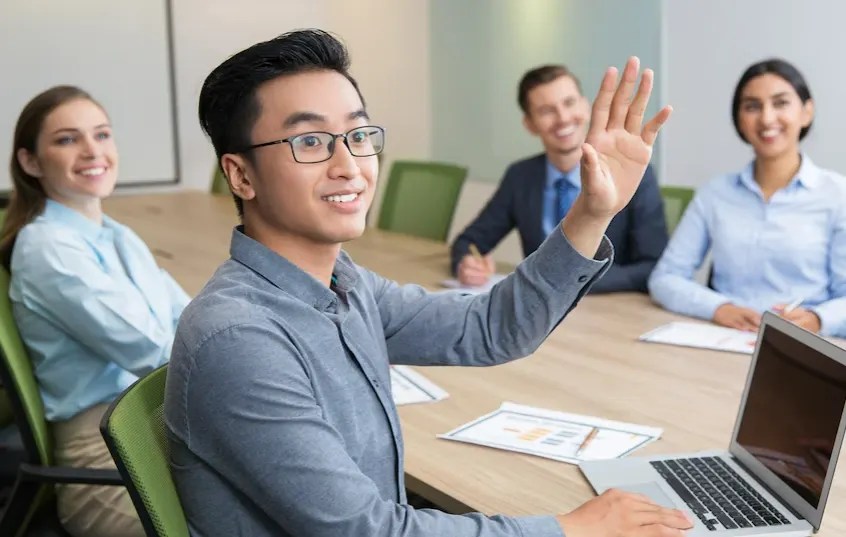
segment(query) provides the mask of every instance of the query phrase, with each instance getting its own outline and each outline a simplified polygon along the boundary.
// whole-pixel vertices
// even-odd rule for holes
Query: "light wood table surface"
[[[585,297],[532,357],[491,368],[426,367],[416,369],[450,393],[449,399],[436,403],[400,407],[406,450],[405,466],[408,488],[455,512],[472,510],[490,514],[531,514],[568,512],[594,495],[576,466],[551,460],[439,439],[438,435],[491,411],[505,401],[664,428],[663,438],[635,453],[641,455],[727,448],[751,358],[744,355],[637,342],[638,335],[679,317],[655,307],[646,296],[635,293]],[[183,192],[175,194],[116,196],[105,202],[106,213],[132,228],[145,240],[160,262],[192,295],[197,293],[228,254],[231,230],[237,219],[232,198],[197,192]],[[364,236],[344,246],[356,262],[400,283],[417,283],[434,289],[448,274],[448,252],[444,244],[369,229]],[[846,456],[841,455],[839,474],[835,479],[820,537],[846,536]]]

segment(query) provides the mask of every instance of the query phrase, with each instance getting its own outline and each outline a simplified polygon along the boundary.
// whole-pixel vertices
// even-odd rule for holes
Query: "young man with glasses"
[[[241,213],[243,225],[233,229],[230,257],[183,313],[173,347],[165,403],[172,471],[192,535],[215,536],[515,536],[597,537],[678,534],[691,523],[681,513],[660,507],[639,496],[617,492],[604,494],[567,515],[524,517],[454,515],[406,504],[401,429],[390,391],[389,364],[490,365],[531,354],[608,265],[613,250],[602,235],[609,220],[630,198],[648,161],[655,136],[670,112],[666,109],[641,129],[642,114],[651,89],[651,73],[647,71],[631,109],[622,96],[632,94],[639,66],[631,59],[615,98],[616,71],[607,73],[598,102],[596,127],[582,163],[585,191],[559,229],[520,270],[489,295],[431,294],[417,286],[400,286],[352,263],[340,244],[361,235],[376,185],[377,155],[384,145],[384,130],[370,124],[357,84],[349,74],[346,49],[322,30],[293,32],[246,49],[222,63],[207,78],[200,95],[200,122],[212,141]],[[515,317],[533,320],[516,331],[508,322]]]
[[[473,286],[485,284],[495,271],[493,258],[489,253],[516,227],[525,257],[534,252],[569,210],[581,189],[579,164],[589,122],[590,106],[576,77],[563,65],[546,65],[529,70],[522,78],[518,87],[518,103],[523,113],[523,126],[543,143],[544,153],[514,163],[509,166],[496,192],[472,223],[454,241],[451,249],[452,271],[463,284]],[[605,233],[615,248],[614,263],[603,277],[591,289],[592,293],[628,291],[647,292],[647,279],[666,246],[668,239],[663,203],[654,171],[648,166],[641,182],[630,203],[615,216]],[[471,244],[475,245],[483,256],[471,254]]]

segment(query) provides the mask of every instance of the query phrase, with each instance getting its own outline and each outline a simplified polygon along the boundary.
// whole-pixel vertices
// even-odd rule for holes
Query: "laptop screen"
[[[765,325],[761,339],[757,358],[748,388],[746,403],[737,430],[736,442],[816,509],[819,505],[825,480],[829,470],[846,398],[846,367],[807,345],[769,325]]]

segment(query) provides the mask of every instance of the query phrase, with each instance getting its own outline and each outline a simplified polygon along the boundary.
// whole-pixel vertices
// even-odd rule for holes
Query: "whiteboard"
[[[665,19],[667,39],[664,44],[667,59],[665,100],[674,107],[673,115],[662,133],[664,166],[663,183],[698,186],[718,174],[738,171],[754,158],[751,148],[737,137],[731,118],[731,101],[735,86],[744,70],[753,63],[771,57],[780,57],[794,64],[806,79],[817,107],[814,122],[801,147],[817,165],[846,175],[846,153],[843,149],[846,102],[842,97],[846,84],[846,71],[840,65],[838,54],[846,11],[846,3],[841,0],[806,0],[802,2],[763,0],[697,0],[693,1],[667,1]]]
[[[89,93],[105,107],[111,119],[120,159],[118,185],[176,183],[178,165],[169,2],[164,0],[76,0],[69,2],[45,0],[1,0],[0,5],[0,159],[6,163],[10,157],[14,127],[23,106],[35,95],[52,86],[62,84],[76,85]],[[5,165],[0,168],[0,190],[11,189],[11,181]]]

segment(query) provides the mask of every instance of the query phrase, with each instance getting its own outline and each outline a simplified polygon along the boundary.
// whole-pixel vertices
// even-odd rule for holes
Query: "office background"
[[[176,183],[178,170],[173,82],[174,67],[171,57],[168,2],[164,0],[133,1],[85,0],[77,2],[56,2],[52,0],[3,1],[0,7],[0,139],[5,164],[12,144],[14,124],[23,107],[32,97],[51,86],[63,84],[77,85],[91,92],[109,111],[120,138],[121,165],[119,184],[138,183],[145,185]],[[0,173],[0,191],[12,188],[8,173]]]
[[[846,80],[832,46],[846,14],[846,4],[837,0],[811,0],[801,3],[784,0],[701,0],[678,2],[663,0],[366,0],[347,2],[340,0],[168,0],[171,23],[175,117],[148,124],[142,133],[122,109],[128,105],[110,101],[134,56],[111,65],[110,77],[76,81],[104,100],[115,120],[125,173],[142,180],[146,160],[162,164],[146,178],[160,175],[176,163],[165,160],[171,119],[175,119],[178,183],[170,187],[147,186],[144,191],[208,187],[215,158],[197,123],[196,102],[203,79],[223,58],[257,41],[296,28],[315,26],[333,30],[347,42],[353,57],[353,70],[367,99],[372,118],[388,127],[389,137],[382,178],[394,159],[446,160],[469,166],[470,172],[453,224],[453,234],[472,218],[488,198],[508,162],[539,151],[539,144],[522,129],[514,90],[522,71],[543,62],[564,62],[581,78],[586,94],[592,95],[607,64],[621,65],[631,53],[658,72],[653,111],[659,102],[674,104],[675,114],[657,146],[654,161],[662,183],[698,186],[717,173],[740,169],[752,155],[734,134],[729,112],[731,92],[744,67],[767,56],[781,56],[795,63],[805,73],[817,102],[817,119],[805,147],[818,164],[846,173],[846,152],[841,151],[842,125],[846,124],[846,104],[841,96]],[[70,37],[53,45],[104,62],[100,49],[113,49],[128,37],[117,32],[122,19],[105,15],[99,25],[89,25],[90,7],[104,4],[103,0],[80,0],[60,10],[52,2],[36,1],[45,29],[88,28],[93,35]],[[5,81],[39,80],[45,70],[38,57],[45,47],[3,46]],[[148,9],[132,21],[135,27],[148,28],[154,38],[142,53],[158,59],[160,70],[168,67],[156,39],[164,39],[160,10]],[[140,104],[133,111],[153,114],[168,109],[168,99],[142,101],[142,86],[129,88]],[[4,133],[9,133],[21,104],[5,98],[0,105]],[[0,4],[0,21],[33,9],[31,1]],[[515,238],[511,236],[496,254],[501,260],[514,261],[521,256]],[[148,81],[160,89],[169,74],[159,72]],[[45,34],[27,39],[52,44]],[[126,6],[148,2],[127,0]],[[149,60],[143,68],[156,68]]]

